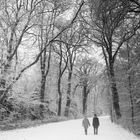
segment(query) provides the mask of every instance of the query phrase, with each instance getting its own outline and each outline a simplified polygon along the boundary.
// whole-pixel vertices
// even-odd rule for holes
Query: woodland
[[[140,0],[0,0],[0,130],[6,130],[21,127],[27,127],[42,123],[80,118],[84,115],[93,116],[94,112],[100,115],[111,115],[111,121],[120,124],[125,128],[138,135],[140,135],[140,50]]]

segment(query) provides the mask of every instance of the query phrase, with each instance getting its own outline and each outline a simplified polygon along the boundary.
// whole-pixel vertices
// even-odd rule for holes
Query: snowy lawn
[[[51,123],[36,127],[24,129],[14,130],[2,132],[0,132],[0,140],[140,140],[140,138],[137,138],[132,134],[128,132],[119,126],[116,125],[111,123],[108,117],[100,117],[100,122],[99,135],[94,135],[92,126],[88,129],[88,133],[87,137],[84,133],[84,130],[82,126],[82,121],[81,119],[77,120],[73,120],[55,123]],[[90,122],[92,122],[92,118],[90,118]]]

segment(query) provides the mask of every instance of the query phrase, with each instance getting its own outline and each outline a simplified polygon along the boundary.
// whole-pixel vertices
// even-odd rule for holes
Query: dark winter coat
[[[86,129],[88,129],[88,128],[90,125],[90,123],[88,119],[86,118],[84,118],[82,122],[82,126]]]
[[[92,122],[93,127],[97,128],[98,126],[99,128],[99,119],[96,117],[93,118],[93,124]]]

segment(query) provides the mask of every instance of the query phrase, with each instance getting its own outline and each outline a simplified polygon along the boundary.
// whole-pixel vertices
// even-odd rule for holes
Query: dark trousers
[[[94,134],[97,135],[98,133],[98,127],[94,127]]]
[[[87,130],[88,129],[84,128],[85,132],[85,135],[87,135]]]

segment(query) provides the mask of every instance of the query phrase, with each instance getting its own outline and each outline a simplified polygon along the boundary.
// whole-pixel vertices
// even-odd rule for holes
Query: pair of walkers
[[[92,120],[92,125],[94,129],[94,134],[97,135],[98,134],[99,120],[96,114],[94,114],[93,121]],[[87,136],[87,131],[90,125],[90,123],[87,117],[85,116],[82,122],[82,126],[84,127],[85,133]]]

